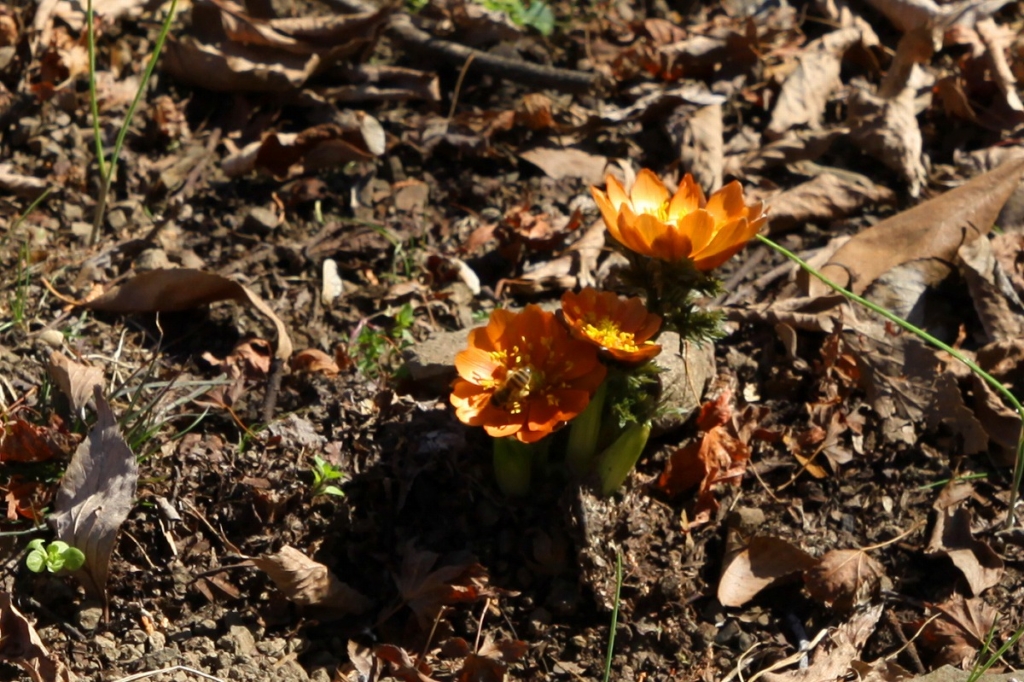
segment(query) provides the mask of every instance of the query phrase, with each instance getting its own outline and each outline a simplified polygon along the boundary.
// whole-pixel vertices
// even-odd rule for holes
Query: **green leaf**
[[[64,554],[64,562],[65,568],[72,571],[80,569],[84,565],[86,557],[82,551],[71,546]]]
[[[31,551],[40,551],[45,553],[45,541],[42,539],[33,539],[28,545],[28,549]]]
[[[529,8],[523,12],[522,19],[523,24],[534,28],[544,36],[548,36],[554,31],[555,23],[555,18],[550,6],[538,0],[533,0]]]
[[[327,485],[329,486],[324,487],[323,492],[325,494],[342,497],[346,494],[338,487],[331,485]]]
[[[36,549],[29,553],[26,559],[26,564],[29,569],[30,570],[36,573],[42,572],[46,566],[46,553],[40,549]]]

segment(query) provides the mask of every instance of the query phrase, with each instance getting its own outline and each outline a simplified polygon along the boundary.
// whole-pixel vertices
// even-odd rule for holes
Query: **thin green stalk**
[[[1015,507],[1022,476],[1024,472],[1024,407],[1008,388],[959,351],[900,317],[878,305],[844,288],[832,281],[795,254],[763,235],[756,235],[760,241],[797,264],[805,271],[847,298],[860,304],[957,359],[1004,397],[1016,410],[1022,421],[1022,429],[1018,439],[1012,486],[1010,493],[1007,527],[1013,527],[1015,516]]]
[[[90,245],[95,244],[98,239],[104,216],[106,204],[110,188],[115,178],[118,159],[137,107],[153,74],[174,17],[178,0],[171,0],[170,6],[162,26],[139,87],[129,107],[117,137],[109,166],[103,176],[103,181],[97,203],[92,232],[90,236]],[[90,73],[90,81],[95,81],[94,72]],[[94,110],[94,120],[97,112]],[[95,93],[90,94],[95,98]]]
[[[107,173],[104,156],[99,116],[98,99],[95,76],[96,72],[95,34],[93,2],[88,0],[86,10],[87,14],[86,19],[90,105],[93,122],[93,132],[96,157],[101,179],[105,178]]]
[[[1024,627],[1021,628],[1014,632],[1008,640],[983,663],[982,656],[991,649],[990,647],[995,635],[997,623],[993,623],[983,646],[979,652],[978,657],[973,667],[969,676],[965,682],[975,682],[997,662],[1001,659],[1004,654],[1024,635]]]
[[[621,551],[616,551],[616,585],[610,630],[609,634],[603,682],[608,682],[610,677],[619,610],[621,590],[623,580],[622,561],[622,556]]]

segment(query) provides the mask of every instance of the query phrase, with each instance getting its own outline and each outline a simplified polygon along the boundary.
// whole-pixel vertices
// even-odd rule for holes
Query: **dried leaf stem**
[[[838,293],[878,314],[928,343],[944,351],[961,362],[1003,396],[1006,400],[1017,412],[1024,426],[1024,406],[1007,387],[962,353],[923,330],[882,307],[838,285],[792,252],[759,233],[756,237],[763,243],[788,258],[804,270]],[[1018,438],[1006,526],[1013,527],[1015,519],[1015,509],[1024,467],[1024,427],[1022,428]]]

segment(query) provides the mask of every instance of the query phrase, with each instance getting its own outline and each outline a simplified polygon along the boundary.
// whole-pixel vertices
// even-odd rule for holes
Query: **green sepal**
[[[632,424],[609,446],[599,455],[596,469],[600,482],[602,495],[609,495],[619,488],[635,465],[643,451],[649,437],[651,429],[650,421],[642,424]]]

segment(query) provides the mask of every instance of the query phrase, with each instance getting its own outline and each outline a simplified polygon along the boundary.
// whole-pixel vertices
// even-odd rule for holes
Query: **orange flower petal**
[[[732,181],[709,198],[705,209],[710,213],[718,224],[724,224],[745,216],[747,212],[747,208],[744,202],[742,188],[738,181]]]
[[[658,238],[656,243],[652,245],[651,251],[653,256],[663,260],[672,261],[677,261],[689,257],[692,251],[692,244],[688,235],[681,230],[673,228],[668,230]]]
[[[639,214],[657,214],[670,199],[670,193],[658,176],[648,169],[641,169],[630,192],[633,210]]]
[[[632,211],[628,205],[624,205],[621,210],[618,217],[618,226],[622,244],[631,250],[642,255],[652,255],[650,252],[650,245],[644,241],[642,236],[638,231],[636,225],[640,218]]]
[[[655,217],[648,214],[639,214],[634,225],[638,238],[646,247],[644,254],[662,258],[663,256],[655,250],[654,245],[670,233],[666,225]]]
[[[633,363],[643,362],[653,358],[660,354],[662,347],[657,344],[644,344],[634,351],[629,351],[613,348],[605,349],[613,358],[622,362]]]
[[[493,360],[490,353],[475,347],[471,347],[456,354],[455,359],[455,366],[459,376],[465,380],[478,385],[483,385],[492,379],[496,373],[504,368]]]
[[[600,190],[595,187],[591,187],[591,193],[601,213],[606,226],[616,239],[621,241],[617,235],[618,230],[617,223],[618,212],[608,197],[606,193]]]
[[[716,234],[716,223],[714,217],[709,212],[701,210],[686,215],[679,223],[678,227],[679,231],[689,236],[691,243],[692,254],[700,253],[714,238]]]
[[[621,183],[613,176],[609,174],[606,177],[607,195],[613,207],[618,211],[624,205],[630,204],[630,199]]]
[[[706,203],[703,191],[695,182],[692,175],[688,173],[684,177],[671,201],[668,211],[668,217],[670,221],[677,221],[684,216],[703,207]]]

